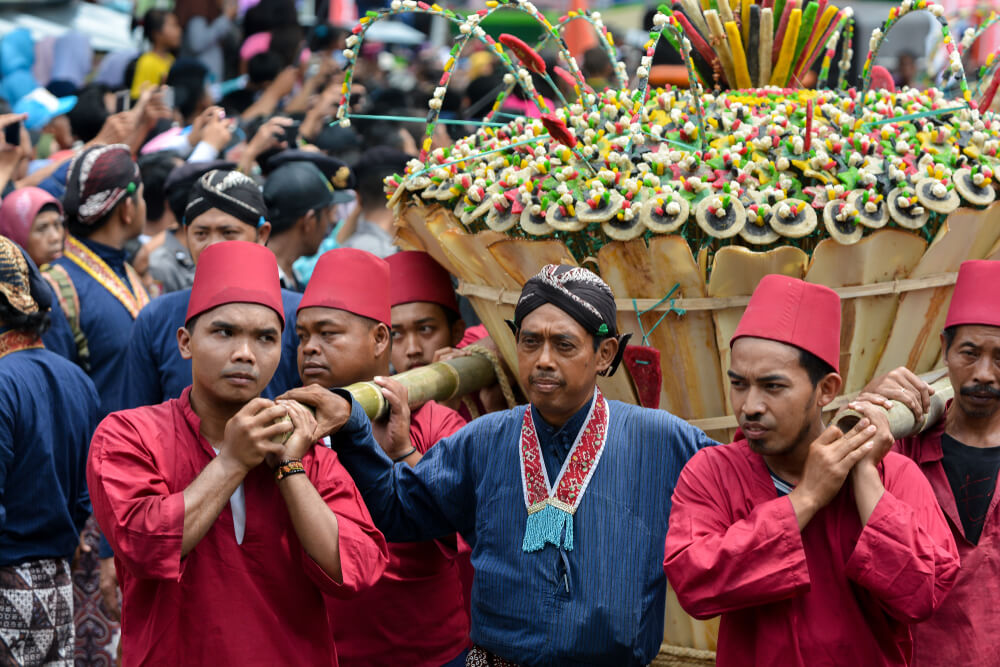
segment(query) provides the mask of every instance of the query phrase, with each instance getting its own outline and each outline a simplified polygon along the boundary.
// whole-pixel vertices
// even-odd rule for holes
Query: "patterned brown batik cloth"
[[[64,559],[43,559],[18,565],[0,567],[0,666],[49,665],[73,666],[74,636],[73,611],[73,597],[69,565]]]
[[[496,655],[477,645],[469,651],[466,660],[466,667],[520,667],[515,663],[504,659]]]

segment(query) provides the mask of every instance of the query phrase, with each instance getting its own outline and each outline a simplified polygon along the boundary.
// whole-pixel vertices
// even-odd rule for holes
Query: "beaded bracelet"
[[[408,451],[404,454],[391,460],[393,461],[393,463],[401,462],[402,461],[418,451],[415,446]]]
[[[302,459],[290,459],[288,460],[282,460],[275,469],[274,473],[276,482],[280,481],[286,477],[292,475],[306,472],[301,460]]]

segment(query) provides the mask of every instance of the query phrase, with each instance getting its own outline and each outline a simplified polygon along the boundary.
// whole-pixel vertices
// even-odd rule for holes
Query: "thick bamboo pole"
[[[946,404],[954,395],[952,386],[948,377],[945,376],[931,383],[934,392],[930,397],[930,407],[919,424],[917,423],[912,412],[902,403],[893,401],[892,406],[888,411],[888,417],[891,432],[894,438],[898,439],[919,433],[936,423],[944,413]],[[856,411],[848,409],[841,414],[836,421],[836,425],[845,432],[854,426],[862,416]]]
[[[441,362],[434,363],[397,374],[392,377],[408,389],[408,402],[411,407],[420,405],[430,400],[442,401],[471,393],[489,385],[496,381],[494,368],[490,361],[482,356],[473,354]],[[385,415],[388,410],[388,405],[381,393],[380,387],[373,382],[360,382],[351,385],[346,388],[363,407],[369,418],[376,419]]]

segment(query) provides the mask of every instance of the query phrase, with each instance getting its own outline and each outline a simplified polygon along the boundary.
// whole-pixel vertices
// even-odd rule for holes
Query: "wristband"
[[[392,463],[397,463],[402,461],[418,451],[414,445],[411,449],[404,454],[396,458],[392,459]]]
[[[276,482],[279,482],[286,477],[296,474],[305,473],[305,469],[302,463],[301,459],[291,459],[281,461],[274,472]]]

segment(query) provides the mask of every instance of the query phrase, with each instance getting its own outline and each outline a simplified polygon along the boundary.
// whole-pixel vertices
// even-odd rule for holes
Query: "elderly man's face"
[[[598,373],[607,369],[614,359],[618,346],[617,339],[604,339],[595,350],[593,337],[580,324],[564,311],[551,304],[545,304],[523,318],[517,340],[519,378],[529,400],[538,410],[546,421],[553,426],[561,426],[591,399]]]

